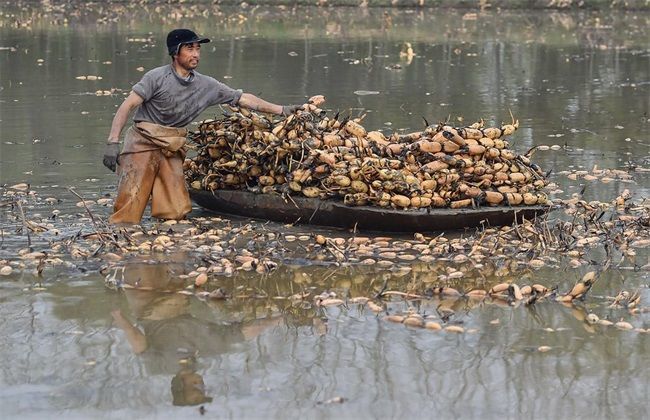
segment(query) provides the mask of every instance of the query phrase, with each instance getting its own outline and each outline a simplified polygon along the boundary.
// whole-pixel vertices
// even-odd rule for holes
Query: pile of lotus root
[[[367,131],[360,123],[361,119],[341,118],[338,114],[331,118],[320,107],[324,101],[324,96],[314,96],[299,110],[293,114],[275,121],[246,109],[232,108],[232,113],[218,119],[201,121],[196,132],[190,133],[189,139],[198,145],[198,155],[184,162],[185,175],[190,188],[200,190],[239,189],[268,194],[275,193],[313,198],[341,200],[351,206],[367,205],[403,209],[430,208],[457,208],[504,205],[514,206],[547,204],[548,200],[543,188],[548,184],[541,169],[525,155],[519,155],[510,149],[506,138],[518,129],[518,121],[498,127],[484,127],[483,120],[463,128],[442,123],[427,126],[424,131],[405,134],[394,133],[388,136],[378,131]]]

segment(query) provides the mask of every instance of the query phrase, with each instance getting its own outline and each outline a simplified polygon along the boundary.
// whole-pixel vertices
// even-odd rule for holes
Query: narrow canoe
[[[312,224],[322,226],[342,228],[355,228],[367,231],[396,232],[426,232],[455,230],[469,228],[510,225],[515,220],[532,219],[549,211],[552,207],[543,205],[514,207],[504,206],[456,209],[419,209],[403,210],[366,206],[348,206],[339,201],[314,199],[294,196],[286,200],[281,195],[261,194],[238,190],[223,190],[207,191],[190,189],[190,194],[195,203],[204,208],[219,213],[286,223]]]

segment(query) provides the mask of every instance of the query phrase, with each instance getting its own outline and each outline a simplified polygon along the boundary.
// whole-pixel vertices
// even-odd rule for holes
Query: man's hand
[[[106,146],[103,158],[103,163],[107,168],[113,172],[116,172],[117,162],[118,156],[120,151],[119,147],[119,143],[113,142],[109,142]]]
[[[289,105],[285,106],[282,106],[282,115],[286,117],[294,113],[298,110],[302,108],[302,105]]]

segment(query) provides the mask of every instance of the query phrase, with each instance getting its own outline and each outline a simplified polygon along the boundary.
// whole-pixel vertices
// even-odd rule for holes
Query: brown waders
[[[185,184],[182,165],[186,153],[185,146],[186,129],[169,127],[145,122],[138,122],[127,130],[123,149],[119,157],[119,182],[117,196],[114,206],[114,212],[108,220],[112,223],[125,223],[136,224],[140,222],[146,206],[151,195],[151,215],[155,218],[180,220],[191,211],[191,204],[188,192]]]

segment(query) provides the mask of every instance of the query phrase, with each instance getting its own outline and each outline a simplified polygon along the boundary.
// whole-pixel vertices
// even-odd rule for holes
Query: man
[[[191,203],[184,180],[182,166],[185,155],[186,126],[210,105],[229,104],[269,113],[288,115],[299,109],[299,105],[281,106],[266,101],[251,94],[233,89],[211,77],[195,72],[199,62],[201,44],[211,41],[187,29],[175,29],[167,35],[167,47],[172,60],[171,64],[153,69],[144,75],[117,110],[113,120],[103,160],[104,165],[114,173],[119,162],[120,177],[113,215],[108,219],[112,223],[139,223],[150,197],[152,198],[151,215],[163,219],[182,219],[191,209]],[[119,136],[131,112],[135,107],[134,125],[126,131],[123,150],[119,151]]]

